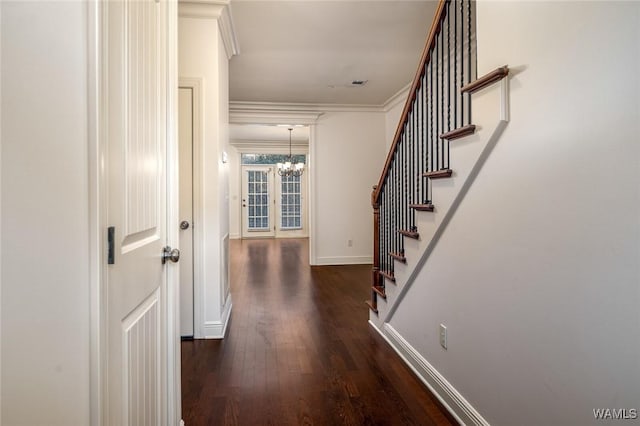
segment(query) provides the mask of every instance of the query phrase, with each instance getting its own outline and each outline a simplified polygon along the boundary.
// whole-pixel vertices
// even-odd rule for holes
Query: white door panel
[[[167,238],[167,185],[166,166],[167,136],[165,128],[167,113],[166,72],[166,2],[126,0],[119,2],[104,2],[101,6],[106,15],[105,40],[108,46],[105,100],[109,108],[106,120],[108,205],[107,222],[115,228],[113,244],[114,264],[108,266],[106,288],[107,293],[106,310],[108,356],[106,362],[106,379],[108,383],[107,424],[132,425],[152,425],[165,423],[163,407],[166,407],[165,371],[161,366],[166,357],[162,336],[166,336],[166,266],[161,263],[162,250]]]

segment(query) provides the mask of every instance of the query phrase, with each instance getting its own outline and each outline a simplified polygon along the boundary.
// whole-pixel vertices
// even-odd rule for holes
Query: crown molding
[[[240,101],[230,101],[230,110],[260,111],[281,112],[302,112],[313,113],[342,112],[383,112],[382,105],[369,105],[347,104],[333,104],[293,103],[263,102]]]
[[[217,21],[223,43],[225,47],[226,54],[228,59],[239,54],[240,50],[235,31],[231,9],[230,0],[179,0],[178,7],[178,11],[179,17],[205,19],[213,19]]]
[[[259,146],[264,146],[282,148],[288,150],[289,146],[289,142],[284,140],[267,140],[259,139],[261,140],[243,139],[230,139],[229,144],[236,147],[252,146],[250,147]],[[309,143],[308,139],[303,141],[292,141],[291,145],[294,150],[298,149],[304,151],[308,150]]]
[[[298,124],[307,125],[314,124],[321,115],[332,112],[364,112],[385,113],[397,105],[406,101],[411,84],[408,84],[381,105],[328,104],[294,103],[236,101],[229,102],[230,123],[239,124]]]
[[[322,112],[314,111],[292,110],[271,110],[253,109],[249,107],[239,108],[231,102],[229,113],[229,123],[234,124],[273,124],[310,125],[315,124],[318,119],[322,114]]]

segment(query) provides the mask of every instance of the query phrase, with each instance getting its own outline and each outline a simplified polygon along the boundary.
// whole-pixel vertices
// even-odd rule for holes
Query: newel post
[[[372,286],[375,287],[379,285],[380,257],[380,243],[379,239],[380,231],[380,206],[376,196],[377,185],[374,184],[371,199],[374,217],[373,226],[373,257],[372,280]]]

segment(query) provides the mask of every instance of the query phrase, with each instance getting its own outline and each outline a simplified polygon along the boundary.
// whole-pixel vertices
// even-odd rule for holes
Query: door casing
[[[191,89],[192,93],[192,142],[193,156],[192,169],[193,185],[192,190],[193,200],[193,222],[192,226],[193,234],[193,317],[194,323],[193,338],[205,338],[204,321],[204,284],[203,280],[204,272],[203,256],[204,250],[204,238],[202,226],[204,216],[202,174],[203,169],[202,158],[203,143],[202,134],[203,113],[202,104],[203,95],[202,90],[203,84],[201,78],[187,78],[179,77],[179,87]]]
[[[241,220],[240,222],[242,238],[306,238],[309,234],[308,230],[309,222],[309,204],[307,199],[308,187],[308,181],[307,176],[302,175],[301,187],[302,229],[298,230],[283,230],[280,228],[281,212],[279,202],[281,195],[280,181],[276,173],[276,169],[275,165],[240,165],[241,172],[240,186],[241,184],[241,197],[240,204]],[[247,171],[256,170],[269,171],[269,193],[271,197],[269,206],[270,208],[270,228],[269,232],[251,232],[247,231],[248,201],[246,197],[247,187]]]

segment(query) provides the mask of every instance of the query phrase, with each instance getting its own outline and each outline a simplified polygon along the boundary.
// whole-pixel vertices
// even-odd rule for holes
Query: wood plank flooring
[[[370,296],[370,265],[308,267],[308,243],[306,239],[266,240],[232,240],[230,249],[233,310],[226,338],[222,340],[199,340],[182,342],[182,411],[186,426],[215,425],[447,425],[456,424],[430,393],[413,375],[381,337],[368,324],[368,307],[362,302]]]

